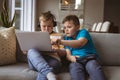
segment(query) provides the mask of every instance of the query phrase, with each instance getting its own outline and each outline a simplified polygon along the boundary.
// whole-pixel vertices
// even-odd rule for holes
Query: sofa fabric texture
[[[14,27],[9,27],[11,28],[4,28],[0,30],[0,65],[4,65],[16,63],[16,38],[15,31]]]
[[[107,80],[120,80],[120,48],[119,50],[120,46],[120,34],[106,33],[90,33],[93,39],[94,45],[95,43],[95,48],[96,48],[101,60],[102,65],[103,69],[104,72],[106,77],[107,77]],[[38,73],[34,71],[29,69],[28,66],[27,62],[24,62],[24,60],[26,57],[25,55],[21,53],[22,51],[17,47],[17,49],[18,51],[19,49],[20,51],[21,52],[17,51],[17,54],[16,52],[17,57],[17,61],[18,60],[16,64],[0,66],[0,80],[35,80]],[[61,70],[64,71],[59,74],[57,74],[59,80],[70,80],[70,75],[68,71],[66,70]],[[22,32],[18,33],[16,31],[16,34],[22,34]],[[68,67],[65,68],[68,69]],[[20,57],[23,56],[25,57]],[[17,44],[18,46],[18,43]]]
[[[102,65],[107,66],[120,66],[120,34],[108,33],[91,33],[91,35],[93,39],[96,49],[99,55],[102,62]]]

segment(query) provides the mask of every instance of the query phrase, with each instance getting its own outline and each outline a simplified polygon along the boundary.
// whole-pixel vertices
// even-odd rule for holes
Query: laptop
[[[26,51],[27,51],[32,48],[38,49],[39,51],[52,52],[52,47],[50,39],[50,36],[48,32],[43,32],[37,31],[39,32],[18,32],[16,33],[17,37],[21,50]]]

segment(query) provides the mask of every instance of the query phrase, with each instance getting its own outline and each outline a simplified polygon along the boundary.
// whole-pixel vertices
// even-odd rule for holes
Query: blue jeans
[[[38,50],[34,49],[30,49],[28,52],[27,56],[28,60],[29,68],[38,72],[38,75],[36,80],[47,80],[46,76],[48,72],[49,73],[50,72],[59,73],[61,65],[61,63],[56,59],[52,57],[46,55],[42,55]]]
[[[86,80],[86,75],[85,77],[87,71],[88,76],[89,74],[90,80],[106,80],[103,72],[100,65],[99,64],[96,60],[90,60],[87,62],[81,61],[73,62],[75,63],[70,63],[69,67],[71,78],[71,80]]]

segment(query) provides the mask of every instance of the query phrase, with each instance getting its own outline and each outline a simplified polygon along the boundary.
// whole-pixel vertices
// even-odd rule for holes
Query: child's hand
[[[61,43],[61,39],[60,39],[54,38],[56,39],[51,39],[51,44],[54,45],[60,45]]]
[[[80,56],[75,56],[75,58],[80,58]]]
[[[52,49],[59,49],[59,45],[52,45]]]
[[[67,59],[72,62],[76,62],[76,56],[67,56]]]

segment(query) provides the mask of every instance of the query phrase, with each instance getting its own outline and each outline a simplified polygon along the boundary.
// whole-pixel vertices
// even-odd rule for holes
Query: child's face
[[[66,36],[71,37],[75,37],[76,35],[76,33],[79,29],[79,25],[77,26],[75,26],[72,20],[70,21],[68,21],[64,22],[63,26],[64,24],[64,31],[66,35]]]
[[[51,20],[47,20],[49,21],[40,21],[40,23],[41,31],[46,32],[47,32],[51,33],[53,30],[53,21]]]

